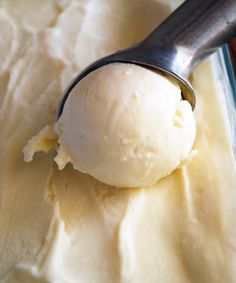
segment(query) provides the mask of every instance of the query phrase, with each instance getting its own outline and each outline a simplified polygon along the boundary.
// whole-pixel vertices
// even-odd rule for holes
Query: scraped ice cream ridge
[[[191,161],[147,188],[133,189],[120,189],[105,184],[88,175],[76,170],[69,164],[59,171],[53,160],[55,152],[37,153],[31,163],[24,163],[22,151],[26,143],[42,129],[41,135],[48,139],[38,139],[34,146],[47,152],[57,141],[57,136],[49,125],[53,125],[57,106],[65,88],[71,79],[90,63],[102,56],[140,40],[178,5],[181,1],[121,0],[104,1],[100,0],[80,1],[8,1],[0,2],[0,27],[1,31],[0,78],[1,103],[0,122],[0,145],[0,281],[5,283],[26,282],[73,282],[103,282],[175,282],[232,283],[236,281],[235,228],[236,172],[230,133],[230,126],[225,107],[224,77],[218,78],[215,71],[216,65],[214,56],[196,69],[191,77],[197,98],[196,119],[196,138],[194,146],[198,153]],[[68,155],[61,150],[61,161],[68,162]],[[29,157],[36,148],[29,148]],[[139,14],[143,17],[136,21]],[[128,107],[136,105],[127,103]]]

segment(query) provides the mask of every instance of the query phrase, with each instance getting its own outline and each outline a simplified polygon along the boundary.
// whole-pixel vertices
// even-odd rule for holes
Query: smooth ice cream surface
[[[227,110],[233,116],[235,109],[225,108],[228,82],[220,66],[217,54],[199,66],[190,77],[197,97],[195,113],[197,130],[194,147],[198,152],[197,156],[191,161],[150,187],[137,189],[120,189],[106,185],[87,174],[83,174],[68,164],[63,171],[58,169],[53,160],[57,152],[37,153],[32,162],[24,163],[22,150],[27,142],[43,128],[41,134],[49,140],[35,140],[34,148],[29,147],[28,156],[29,160],[36,149],[49,150],[58,137],[51,130],[55,120],[58,103],[68,83],[89,64],[108,53],[128,46],[142,39],[158,25],[181,1],[167,0],[46,0],[42,1],[28,0],[0,0],[0,195],[0,282],[5,283],[163,283],[235,283],[236,279],[236,171],[232,148],[235,136],[231,139]],[[65,162],[68,156],[64,153]]]
[[[195,123],[194,116],[189,103],[181,99],[181,91],[178,85],[171,79],[154,71],[132,64],[114,63],[99,68],[80,81],[70,94],[66,102],[57,126],[60,146],[56,160],[61,168],[64,165],[60,157],[61,152],[68,154],[67,160],[71,160],[74,167],[82,172],[90,174],[102,182],[119,187],[134,187],[151,185],[161,178],[171,173],[190,153],[195,137]]]

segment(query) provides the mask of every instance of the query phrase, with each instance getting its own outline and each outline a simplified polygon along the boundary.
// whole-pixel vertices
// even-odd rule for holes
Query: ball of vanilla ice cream
[[[120,187],[135,187],[152,185],[159,179],[168,175],[190,154],[195,138],[195,119],[190,104],[181,98],[181,90],[177,83],[172,79],[160,73],[134,64],[120,63],[112,63],[95,70],[80,81],[70,94],[65,104],[64,109],[56,128],[59,135],[59,153],[55,160],[62,167],[69,161],[80,171],[88,174],[105,183]]]

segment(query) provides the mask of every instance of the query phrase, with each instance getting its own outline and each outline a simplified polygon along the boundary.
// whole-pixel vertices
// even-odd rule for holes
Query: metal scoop
[[[195,106],[195,95],[192,87],[188,79],[188,77],[193,67],[215,51],[220,46],[225,43],[236,34],[236,0],[187,0],[164,21],[148,36],[138,44],[105,57],[95,62],[89,66],[73,80],[66,90],[58,110],[58,119],[62,113],[65,102],[72,89],[87,75],[91,72],[100,67],[114,62],[131,63],[155,69],[171,75],[178,80],[181,89],[183,99],[187,100],[192,106],[193,110]]]

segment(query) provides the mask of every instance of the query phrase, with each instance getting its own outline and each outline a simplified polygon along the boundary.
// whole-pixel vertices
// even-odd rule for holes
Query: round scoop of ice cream
[[[177,83],[168,77],[155,71],[134,64],[112,63],[96,70],[83,78],[70,94],[65,104],[64,109],[56,128],[59,135],[59,145],[58,155],[55,160],[61,168],[69,161],[80,171],[91,175],[102,182],[119,187],[135,187],[151,185],[161,178],[171,173],[189,154],[193,145],[195,137],[195,119],[190,104],[181,98],[181,91]]]

